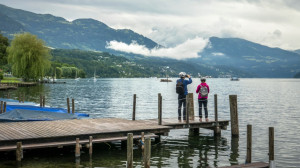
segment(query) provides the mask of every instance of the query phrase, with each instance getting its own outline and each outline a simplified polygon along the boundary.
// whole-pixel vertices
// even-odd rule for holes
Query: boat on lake
[[[167,78],[168,79],[161,79],[160,82],[172,82],[172,80],[171,80]]]
[[[229,80],[234,81],[239,81],[239,78],[237,77],[231,77],[231,79]]]

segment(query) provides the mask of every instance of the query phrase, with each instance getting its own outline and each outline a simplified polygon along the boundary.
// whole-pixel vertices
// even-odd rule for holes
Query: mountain
[[[106,52],[85,51],[81,50],[73,49],[55,49],[51,50],[52,61],[56,62],[56,61],[73,65],[85,71],[88,77],[92,77],[95,70],[97,76],[102,77],[167,77],[165,76],[173,77],[177,77],[179,72],[184,71],[193,76],[197,78],[199,71],[203,75],[207,75],[218,76],[222,72],[227,74],[232,73],[233,70],[235,74],[245,77],[250,75],[231,68],[223,67],[218,67],[208,66],[204,64],[195,64],[184,61],[181,61],[167,58],[139,57],[132,59],[121,56],[116,56]]]
[[[49,14],[38,14],[18,9],[14,9],[0,4],[0,30],[3,35],[11,39],[15,33],[29,32],[38,36],[38,38],[43,39],[49,47],[60,49],[75,49],[79,50],[109,52],[107,54],[119,61],[113,63],[109,62],[106,64],[115,68],[115,76],[126,77],[124,74],[117,74],[121,72],[120,68],[117,68],[113,65],[121,65],[122,68],[127,66],[120,63],[123,58],[125,62],[130,62],[134,65],[142,67],[148,71],[135,67],[141,74],[135,73],[134,77],[149,76],[164,76],[166,75],[173,76],[177,75],[180,71],[184,71],[195,76],[199,73],[202,75],[207,75],[215,77],[233,76],[244,77],[272,77],[277,78],[281,77],[288,78],[292,77],[298,72],[300,72],[300,58],[299,49],[293,52],[280,49],[281,48],[272,48],[242,39],[236,38],[225,38],[211,37],[209,40],[209,45],[200,53],[201,57],[184,60],[179,60],[163,58],[142,56],[142,55],[124,53],[106,48],[107,42],[114,40],[128,44],[134,41],[151,49],[160,45],[150,39],[128,29],[114,29],[99,21],[91,19],[78,19],[70,22],[63,18],[54,16]],[[72,50],[66,50],[59,53],[65,53],[64,57],[56,57],[67,63],[72,62],[81,68],[86,70],[88,75],[95,70],[90,67],[84,67],[80,64],[84,62],[84,66],[90,66],[94,59],[85,63],[84,59],[94,58],[91,53],[81,51],[76,53],[81,53],[80,59],[69,59],[75,54]],[[73,60],[79,60],[78,64]],[[121,58],[113,57],[117,55]]]
[[[114,40],[128,44],[135,40],[139,45],[144,45],[148,48],[153,48],[159,45],[150,39],[134,32],[128,29],[114,29],[109,27],[105,24],[96,20],[90,19],[78,19],[71,22],[68,21],[63,18],[54,16],[49,14],[37,14],[30,12],[18,9],[14,9],[0,4],[0,29],[4,35],[11,39],[13,34],[23,32],[25,31],[38,36],[38,38],[43,39],[47,45],[54,48],[69,49],[94,50],[99,51],[104,51],[115,52],[112,50],[105,48],[107,42]]]
[[[216,66],[223,65],[241,70],[249,73],[256,77],[272,77],[276,78],[283,77],[292,77],[298,72],[300,72],[300,55],[294,52],[289,51],[278,48],[272,48],[242,39],[236,38],[225,38],[211,37],[209,45],[200,53],[201,57],[189,61],[196,62],[204,62],[209,65]]]
[[[300,49],[296,50],[293,51],[299,54],[300,54]]]

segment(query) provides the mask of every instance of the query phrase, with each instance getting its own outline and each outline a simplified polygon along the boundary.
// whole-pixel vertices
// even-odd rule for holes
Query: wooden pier
[[[54,121],[46,121],[24,122],[10,122],[0,123],[0,151],[16,150],[16,142],[22,142],[24,149],[55,147],[70,145],[74,145],[76,137],[81,139],[80,143],[88,143],[89,136],[93,136],[94,142],[107,142],[119,140],[126,140],[128,133],[132,133],[137,139],[144,131],[145,136],[157,138],[157,135],[167,135],[171,129],[192,128],[202,128],[213,129],[216,125],[214,121],[206,122],[199,122],[199,120],[190,121],[188,126],[185,122],[179,122],[176,118],[172,119],[163,119],[162,125],[158,125],[158,120],[130,120],[115,118],[101,118],[97,119],[64,120]],[[230,121],[227,120],[223,121],[218,121],[218,122],[222,129],[226,129]]]

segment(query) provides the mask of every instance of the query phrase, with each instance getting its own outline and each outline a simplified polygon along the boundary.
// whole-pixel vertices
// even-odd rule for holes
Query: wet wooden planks
[[[87,135],[104,134],[124,132],[140,131],[151,132],[161,131],[162,132],[169,132],[170,127],[164,126],[160,126],[156,124],[142,120],[136,121],[114,118],[102,118],[100,119],[92,119],[70,120],[48,121],[22,122],[12,122],[0,123],[0,142],[3,141],[19,140],[30,139],[49,138],[62,137],[72,136]]]
[[[257,163],[253,163],[238,165],[229,166],[223,167],[219,167],[222,168],[269,168],[269,164],[264,162],[255,162]]]

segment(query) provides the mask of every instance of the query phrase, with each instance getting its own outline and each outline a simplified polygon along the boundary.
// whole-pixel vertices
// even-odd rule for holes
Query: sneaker
[[[209,120],[208,118],[205,119],[207,123]]]

